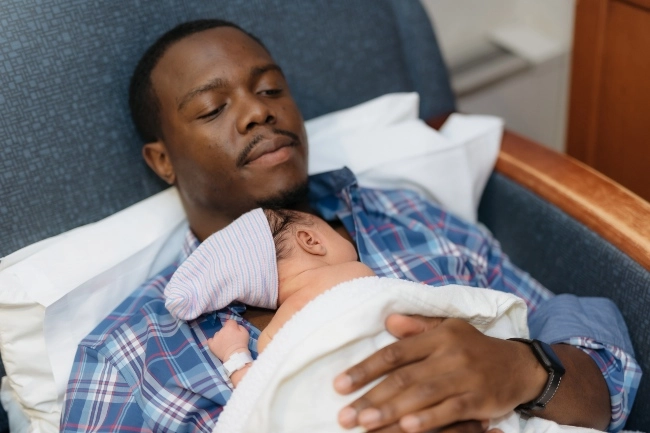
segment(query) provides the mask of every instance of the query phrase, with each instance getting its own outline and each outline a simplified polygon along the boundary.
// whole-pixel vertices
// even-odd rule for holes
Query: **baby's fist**
[[[213,338],[208,339],[208,345],[212,353],[216,356],[223,362],[227,361],[231,355],[237,352],[248,352],[249,333],[244,326],[238,324],[235,320],[228,319],[220,331],[216,332]]]

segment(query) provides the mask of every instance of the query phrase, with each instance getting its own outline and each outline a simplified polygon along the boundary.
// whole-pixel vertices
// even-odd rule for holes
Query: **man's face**
[[[262,203],[273,199],[304,184],[307,179],[307,142],[303,119],[291,95],[282,72],[267,52],[255,41],[239,30],[226,26],[196,33],[172,45],[160,60],[152,72],[152,85],[159,101],[163,143],[173,170],[173,182],[177,185],[186,205],[200,211],[234,218]]]

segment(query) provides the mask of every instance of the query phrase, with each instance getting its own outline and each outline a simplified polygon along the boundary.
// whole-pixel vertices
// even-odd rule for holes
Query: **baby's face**
[[[327,249],[327,254],[330,255],[329,259],[332,264],[338,264],[350,262],[359,260],[358,259],[357,253],[353,244],[346,239],[337,232],[326,222],[320,218],[312,215],[316,230],[320,233],[325,240]]]

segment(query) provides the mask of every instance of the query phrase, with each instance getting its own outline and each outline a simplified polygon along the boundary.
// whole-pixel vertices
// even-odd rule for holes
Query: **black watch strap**
[[[542,366],[549,374],[547,382],[541,394],[535,399],[527,403],[521,404],[515,409],[524,415],[531,416],[533,411],[543,410],[556,393],[561,381],[561,379],[565,372],[565,368],[553,350],[550,345],[538,340],[533,340],[517,338],[511,338],[508,340],[521,342],[529,345],[535,356]]]

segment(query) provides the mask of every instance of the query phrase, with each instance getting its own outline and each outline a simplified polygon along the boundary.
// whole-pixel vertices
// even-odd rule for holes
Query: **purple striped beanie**
[[[166,299],[165,306],[176,319],[191,320],[203,314],[224,308],[234,301],[240,301],[248,305],[271,309],[277,309],[278,293],[278,279],[275,246],[268,221],[262,209],[258,208],[243,215],[226,227],[207,238],[174,273],[164,292]]]

